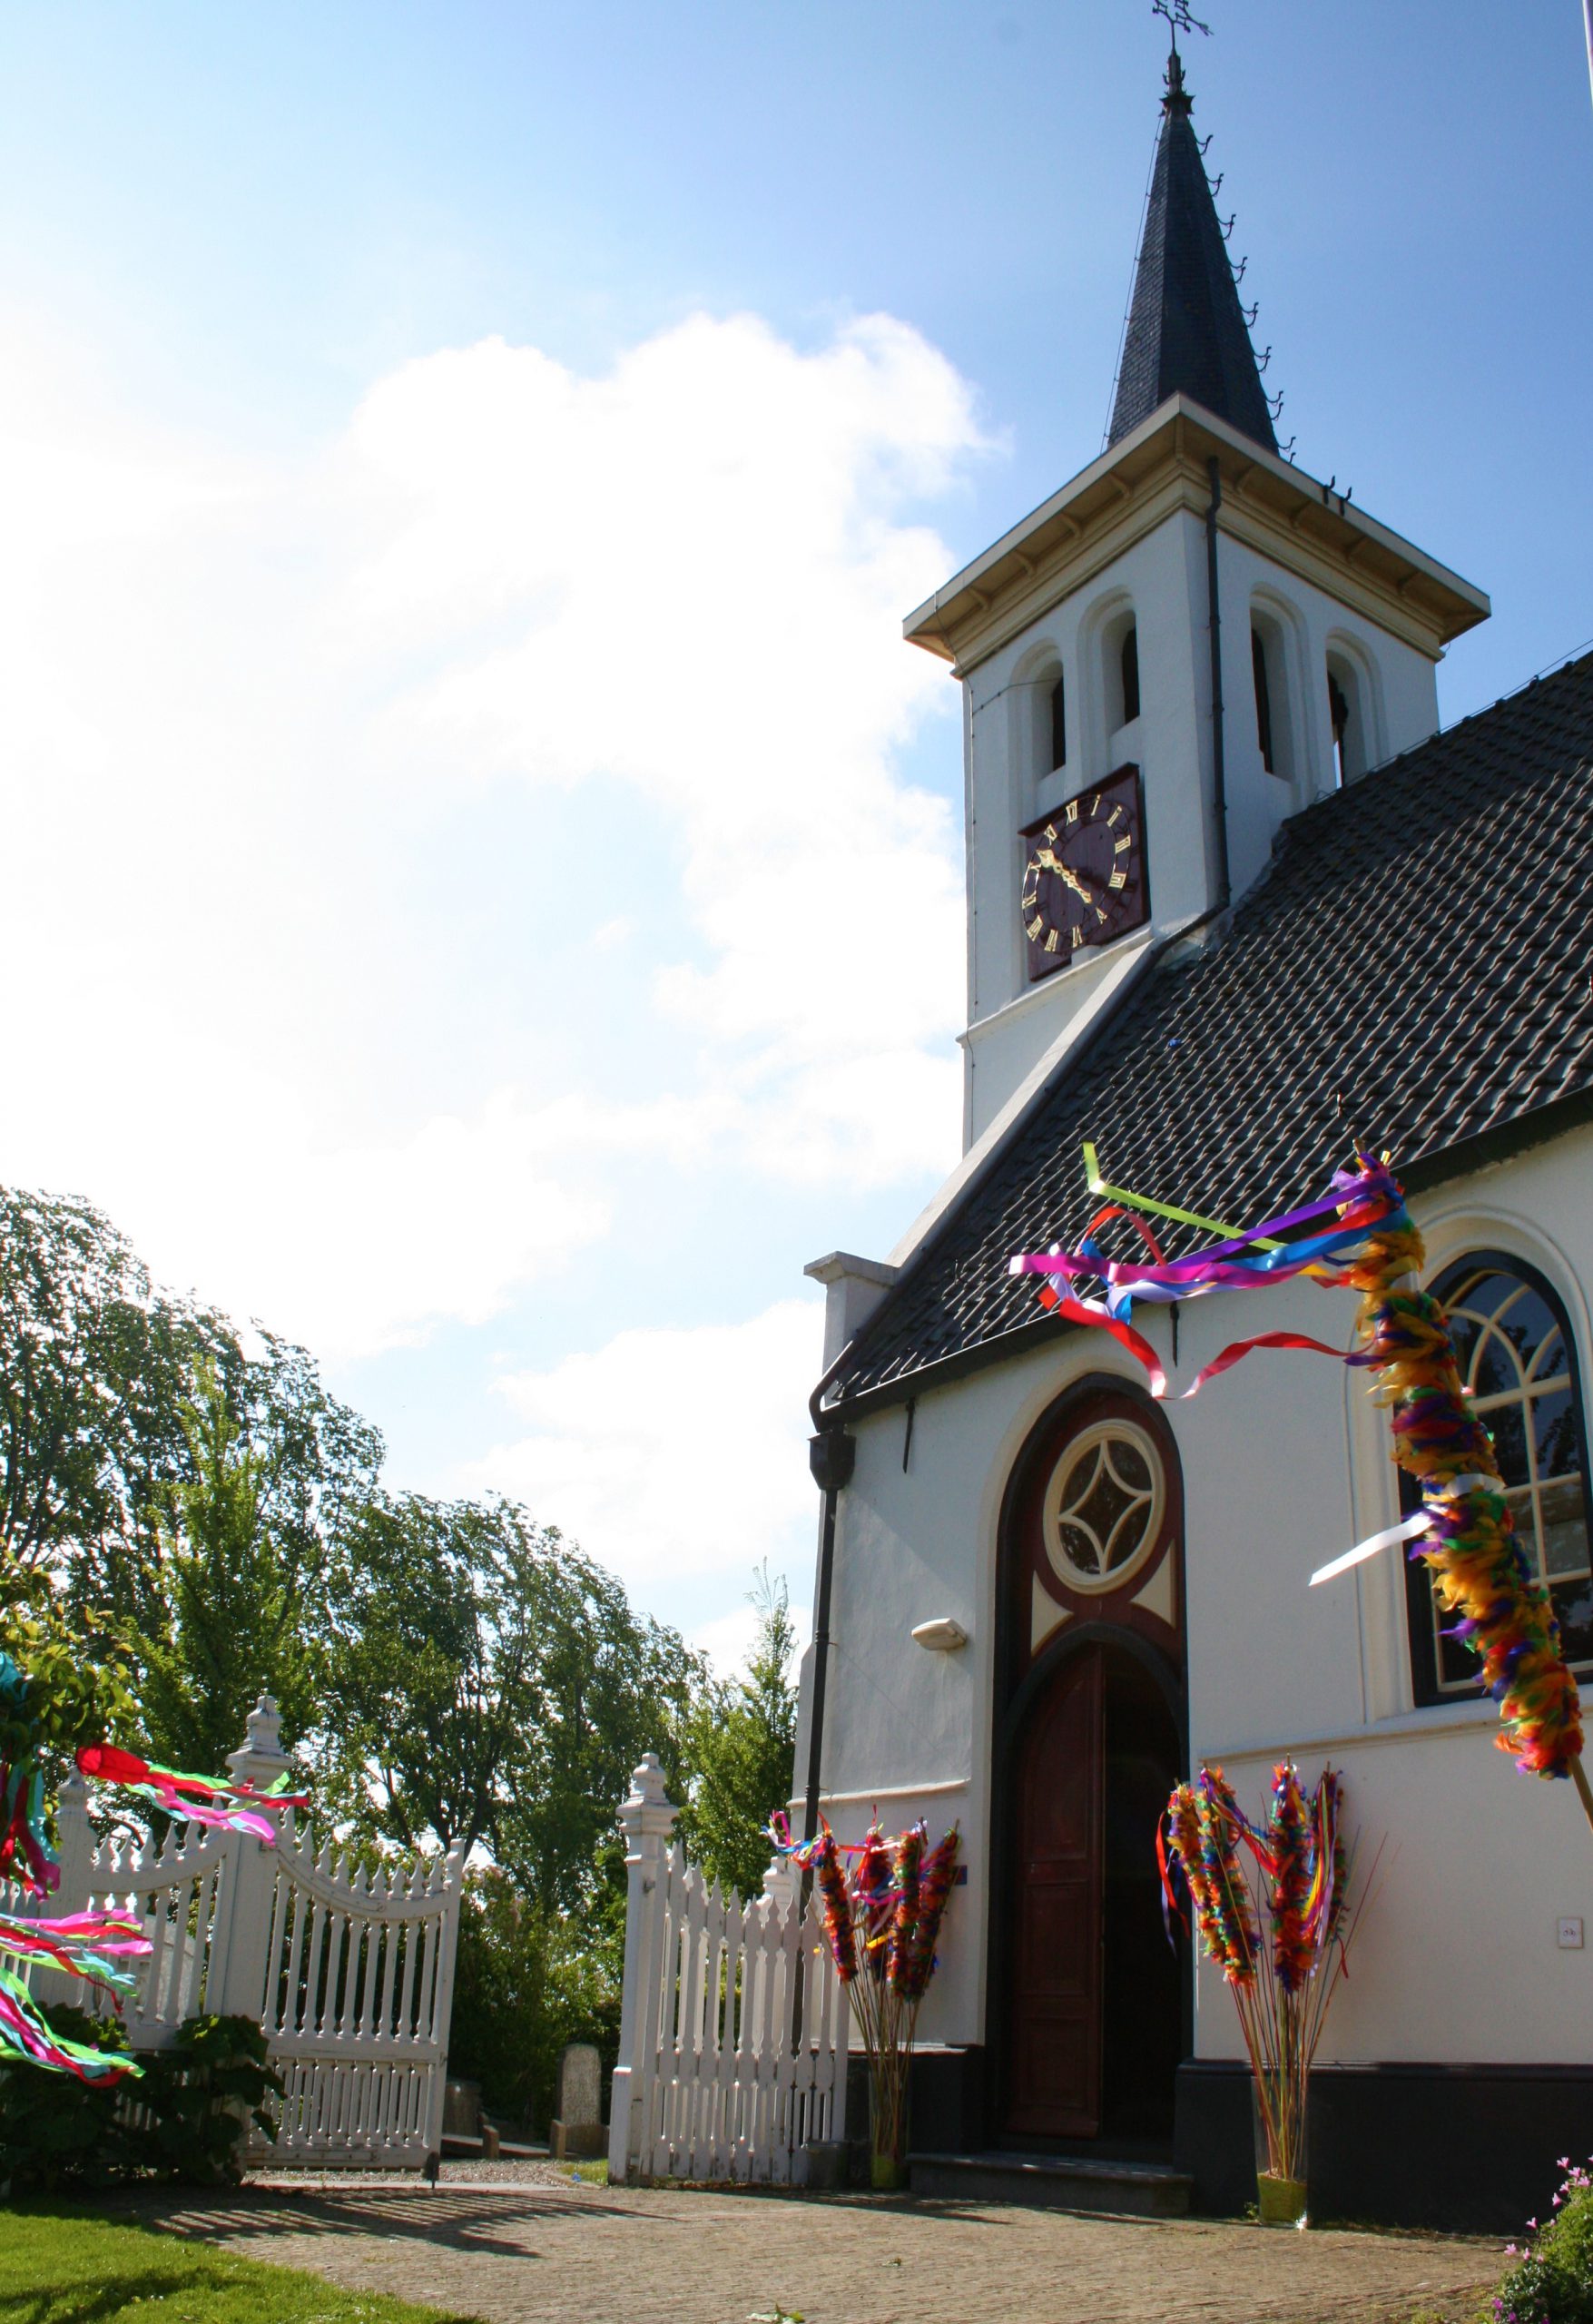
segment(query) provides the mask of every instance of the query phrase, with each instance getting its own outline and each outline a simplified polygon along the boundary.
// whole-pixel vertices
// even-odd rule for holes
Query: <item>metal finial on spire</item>
[[[1152,0],[1152,13],[1163,17],[1169,24],[1171,41],[1164,100],[1164,112],[1189,114],[1193,103],[1184,84],[1182,58],[1177,44],[1179,32],[1210,34],[1210,26],[1193,15],[1187,0]]]
[[[1194,16],[1186,0],[1152,0],[1152,13],[1161,15],[1169,23],[1172,37],[1172,53],[1175,59],[1178,56],[1176,43],[1179,32],[1195,32],[1209,37],[1211,29],[1208,24]]]

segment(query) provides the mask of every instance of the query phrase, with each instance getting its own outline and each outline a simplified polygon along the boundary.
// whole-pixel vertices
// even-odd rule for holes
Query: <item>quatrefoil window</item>
[[[1053,1472],[1044,1500],[1043,1528],[1047,1553],[1057,1577],[1074,1591],[1098,1592],[1116,1589],[1148,1561],[1159,1540],[1165,1503],[1165,1476],[1160,1455],[1149,1434],[1127,1420],[1114,1417],[1089,1426],[1069,1443]]]

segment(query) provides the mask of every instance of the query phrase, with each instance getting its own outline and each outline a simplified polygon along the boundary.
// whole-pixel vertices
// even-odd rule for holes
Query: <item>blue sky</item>
[[[1162,30],[1139,5],[434,7],[12,7],[1,34],[0,423],[8,665],[0,736],[19,788],[4,943],[13,991],[48,980],[15,1042],[0,1159],[8,1178],[91,1194],[173,1279],[306,1340],[390,1439],[394,1480],[435,1491],[508,1489],[615,1565],[644,1603],[733,1652],[751,1567],[766,1554],[806,1602],[815,1513],[801,1451],[819,1324],[801,1263],[831,1246],[886,1251],[955,1157],[960,755],[953,685],[896,637],[899,615],[1099,448],[1156,117]],[[1465,714],[1593,635],[1586,406],[1593,123],[1577,6],[1268,6],[1228,5],[1187,71],[1299,461],[1492,593],[1496,616],[1440,673],[1445,718]]]

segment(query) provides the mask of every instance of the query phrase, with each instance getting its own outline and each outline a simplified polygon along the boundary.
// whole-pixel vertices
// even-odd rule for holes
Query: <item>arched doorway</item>
[[[1157,1817],[1183,1768],[1181,1502],[1175,1446],[1159,1413],[1119,1383],[1085,1382],[1044,1416],[1015,1469],[1003,1524],[1003,1702],[998,1711],[996,1880],[992,1896],[992,2043],[997,2067],[997,2134],[1015,2145],[1097,2140],[1121,2152],[1157,2149],[1171,2142],[1175,2079],[1186,2038],[1186,1968],[1168,1945],[1161,1917],[1155,1845]]]

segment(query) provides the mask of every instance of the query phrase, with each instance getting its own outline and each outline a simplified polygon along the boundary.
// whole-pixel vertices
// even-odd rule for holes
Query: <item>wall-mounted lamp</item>
[[[923,1622],[912,1628],[911,1636],[921,1648],[937,1652],[950,1652],[964,1647],[969,1641],[969,1633],[957,1620],[949,1617],[940,1617]]]

